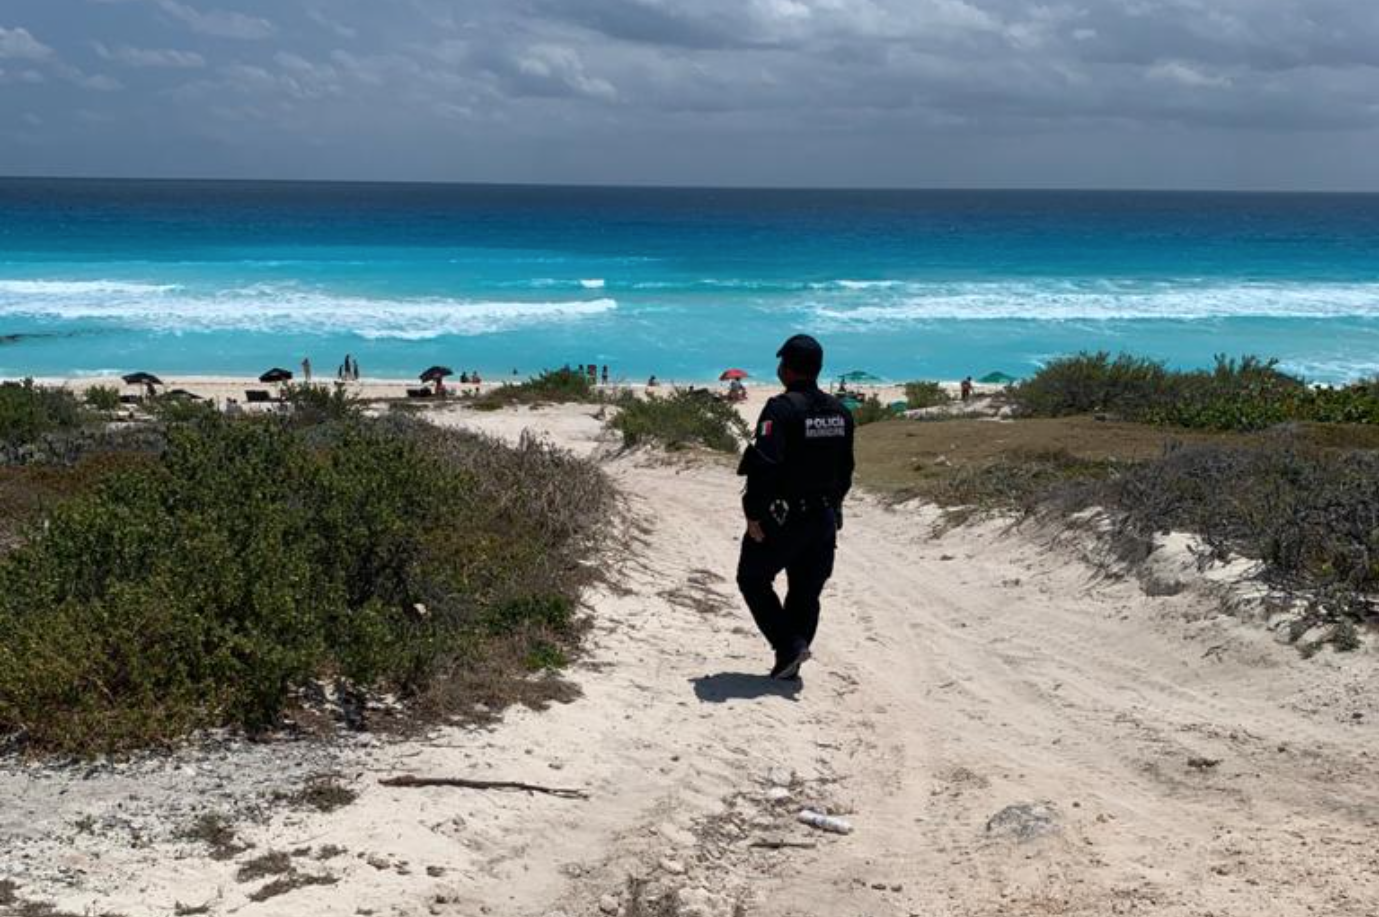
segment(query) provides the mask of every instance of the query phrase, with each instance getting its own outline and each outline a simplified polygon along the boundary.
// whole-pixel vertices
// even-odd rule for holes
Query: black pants
[[[786,526],[778,526],[771,520],[763,522],[767,540],[759,543],[745,535],[743,540],[737,576],[738,585],[759,629],[778,654],[792,653],[812,644],[818,627],[820,608],[819,597],[833,570],[836,541],[835,517],[831,510],[824,510],[788,520]],[[783,604],[774,588],[774,582],[781,570],[787,573],[788,592]]]

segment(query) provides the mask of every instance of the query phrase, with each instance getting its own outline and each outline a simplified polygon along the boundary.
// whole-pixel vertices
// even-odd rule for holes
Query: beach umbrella
[[[144,372],[136,372],[122,376],[123,383],[130,385],[142,385],[146,386],[163,385],[162,380],[152,374]]]
[[[423,383],[430,383],[455,375],[452,368],[437,365],[429,368],[418,376]]]
[[[1018,379],[1005,373],[997,371],[988,374],[980,378],[978,381],[983,384],[990,384],[1007,385],[1015,383]]]
[[[874,384],[878,384],[883,381],[878,377],[868,372],[860,370],[855,370],[850,372],[842,374],[838,378],[839,382],[844,382]]]
[[[267,384],[280,383],[290,381],[294,378],[293,373],[285,369],[279,368],[274,368],[265,372],[259,378],[259,382]]]
[[[196,401],[203,400],[201,397],[186,389],[180,388],[167,392],[167,397],[173,399],[183,399]]]
[[[724,371],[720,376],[720,381],[730,381],[735,380],[739,381],[749,377],[749,373],[744,370],[737,368],[731,368]]]

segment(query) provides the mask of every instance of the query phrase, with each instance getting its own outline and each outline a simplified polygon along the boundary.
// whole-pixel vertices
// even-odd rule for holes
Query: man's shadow
[[[795,701],[803,688],[802,679],[780,680],[764,675],[729,672],[724,672],[691,679],[696,697],[703,703],[723,703],[732,699],[751,700],[767,697],[781,697]]]

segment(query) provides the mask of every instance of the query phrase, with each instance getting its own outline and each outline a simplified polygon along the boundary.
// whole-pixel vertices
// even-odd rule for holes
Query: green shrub
[[[1211,430],[1256,431],[1287,422],[1306,421],[1329,423],[1379,423],[1379,390],[1369,383],[1339,389],[1310,387],[1302,380],[1278,370],[1276,362],[1247,357],[1237,360],[1219,356],[1213,370],[1184,372],[1171,371],[1158,362],[1122,354],[1113,360],[1105,353],[1079,355],[1056,360],[1011,390],[1013,403],[1020,416],[1052,417],[1091,413],[1107,413],[1126,420]]]
[[[908,409],[915,410],[945,405],[953,401],[952,397],[940,383],[932,381],[912,381],[905,384],[905,394]]]
[[[184,394],[163,393],[153,397],[144,399],[143,408],[163,425],[173,425],[186,424],[211,419],[219,416],[219,412],[214,402],[191,397]]]
[[[37,386],[30,378],[20,382],[0,382],[0,443],[20,444],[33,442],[45,434],[60,430],[77,428],[89,421],[90,417],[72,392],[66,389]]]
[[[303,383],[284,385],[281,390],[282,401],[291,408],[292,415],[298,424],[312,424],[350,419],[361,414],[357,398],[342,385],[327,386]]]
[[[625,448],[654,441],[671,450],[697,446],[724,452],[734,452],[741,448],[750,431],[750,427],[732,404],[715,398],[709,391],[678,389],[665,397],[649,393],[644,399],[627,394],[619,402],[619,409],[607,424],[621,434]]]
[[[598,393],[585,374],[566,368],[556,370],[547,370],[535,377],[520,383],[506,384],[472,398],[471,403],[476,410],[497,410],[507,406],[520,404],[527,405],[550,403],[589,403],[599,401]]]
[[[876,395],[872,393],[859,401],[850,411],[857,426],[861,426],[880,421],[894,418],[896,414],[889,405],[884,405]]]
[[[1128,418],[1137,417],[1173,399],[1169,387],[1169,374],[1163,365],[1154,361],[1122,354],[1113,359],[1105,351],[1093,354],[1085,353],[1053,360],[1031,377],[1013,386],[1011,393],[1017,411],[1024,416],[1052,417],[1107,412],[1113,412]]]
[[[414,696],[460,660],[482,658],[484,642],[499,637],[529,645],[570,637],[568,622],[580,569],[608,506],[608,487],[596,469],[531,441],[513,449],[487,439],[390,417],[376,421],[355,417],[308,428],[274,416],[231,420],[212,414],[172,427],[162,456],[115,470],[55,509],[26,543],[0,560],[0,733],[19,732],[36,748],[72,751],[113,750],[169,740],[198,727],[226,725],[257,729],[274,723],[294,688],[316,677],[341,677],[360,687],[386,687]]]
[[[120,392],[118,388],[111,386],[93,386],[86,389],[83,395],[83,400],[86,406],[97,411],[108,412],[116,410],[120,407]]]

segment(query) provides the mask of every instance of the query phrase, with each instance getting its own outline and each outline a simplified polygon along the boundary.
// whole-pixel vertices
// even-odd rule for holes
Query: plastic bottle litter
[[[797,817],[800,822],[815,828],[833,833],[845,835],[852,833],[853,827],[849,822],[839,817],[831,816],[808,809],[800,810]]]

